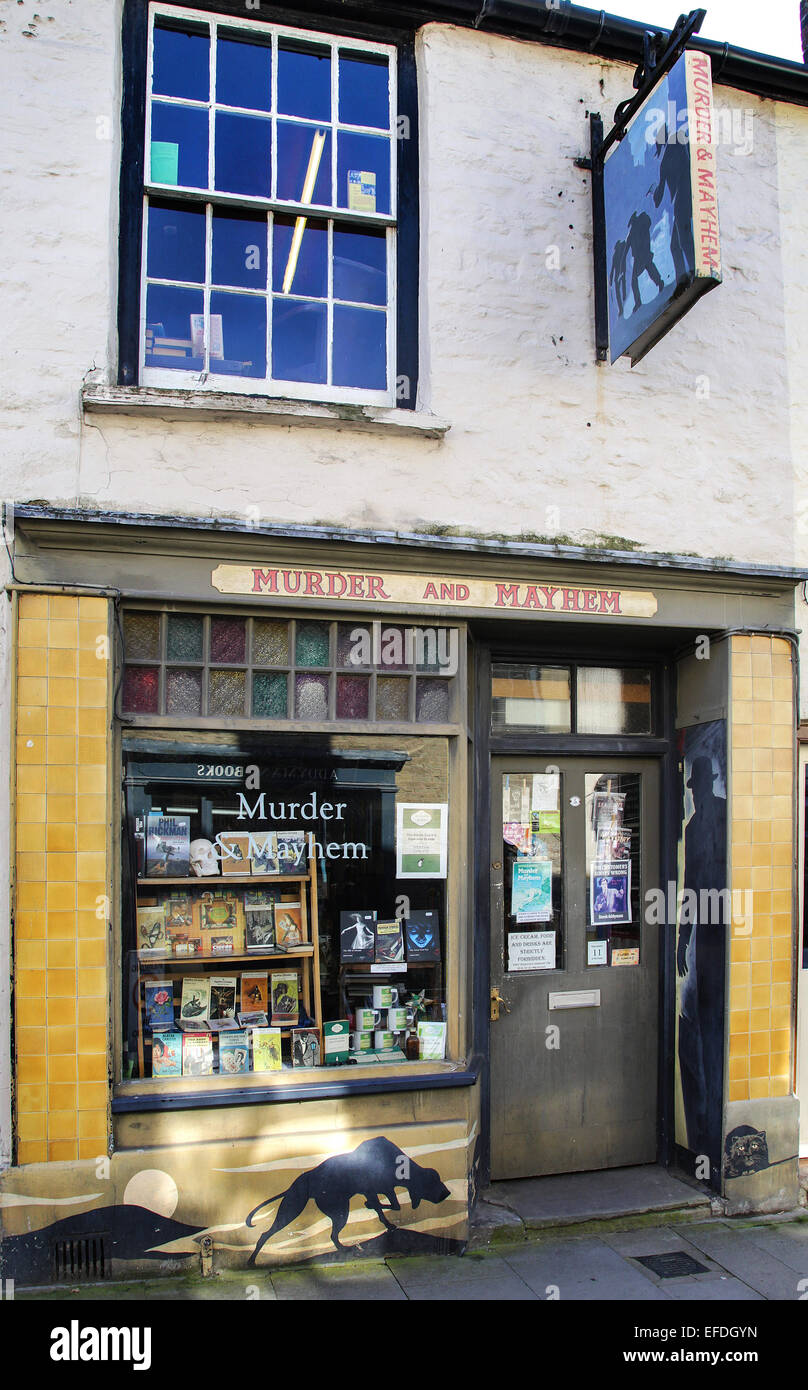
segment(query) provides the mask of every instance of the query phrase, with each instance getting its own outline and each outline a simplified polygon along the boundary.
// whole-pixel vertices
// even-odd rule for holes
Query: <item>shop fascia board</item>
[[[167,420],[246,421],[260,424],[349,430],[386,436],[394,435],[439,440],[448,432],[451,423],[427,412],[345,404],[320,404],[306,401],[214,391],[179,390],[89,384],[82,388],[81,399],[85,413],[98,413],[132,417],[156,417]]]
[[[646,551],[638,552],[469,536],[449,536],[403,531],[363,531],[320,525],[249,525],[237,518],[170,516],[126,512],[112,513],[21,503],[14,508],[17,529],[35,544],[32,553],[19,548],[18,563],[36,562],[36,550],[78,550],[86,557],[103,552],[141,556],[146,548],[153,555],[221,562],[224,555],[257,564],[267,564],[267,542],[273,546],[272,558],[291,566],[383,568],[404,573],[434,569],[438,562],[447,575],[501,578],[505,566],[514,579],[534,580],[537,563],[553,580],[592,584],[592,570],[601,570],[596,583],[675,589],[687,588],[779,597],[808,578],[808,569]],[[17,575],[25,587],[45,575]],[[223,597],[214,591],[196,598]],[[252,597],[238,594],[233,602]]]

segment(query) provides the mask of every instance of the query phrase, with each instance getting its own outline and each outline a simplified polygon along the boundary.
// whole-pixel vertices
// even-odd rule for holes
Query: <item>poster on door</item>
[[[590,926],[631,922],[631,860],[595,861],[590,864]]]
[[[556,931],[532,931],[530,932],[511,932],[508,937],[508,971],[548,969],[556,969]]]
[[[548,860],[517,860],[512,865],[512,885],[511,912],[518,924],[550,921],[553,915],[552,904],[552,862]]]

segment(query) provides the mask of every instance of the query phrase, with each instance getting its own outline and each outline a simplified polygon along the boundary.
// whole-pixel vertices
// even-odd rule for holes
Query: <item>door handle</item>
[[[509,1002],[501,996],[497,987],[492,987],[490,991],[490,1021],[498,1021],[500,1016],[500,1006],[504,1007],[506,1012],[510,1014],[510,1009]]]

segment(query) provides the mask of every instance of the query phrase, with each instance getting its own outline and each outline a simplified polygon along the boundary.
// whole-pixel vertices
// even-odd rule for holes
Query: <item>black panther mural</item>
[[[682,731],[680,747],[682,774],[683,842],[683,897],[677,939],[678,1056],[685,1134],[676,1138],[693,1154],[708,1156],[715,1186],[720,1175],[725,1007],[726,912],[715,912],[716,897],[708,898],[708,891],[727,889],[726,727],[724,721],[716,721]]]
[[[331,1239],[338,1252],[346,1251],[339,1238],[348,1220],[351,1198],[364,1195],[366,1207],[376,1213],[386,1230],[396,1236],[405,1235],[387,1219],[386,1211],[400,1211],[400,1206],[395,1190],[398,1186],[408,1192],[413,1210],[424,1200],[438,1204],[451,1194],[435,1169],[423,1168],[405,1155],[401,1149],[383,1136],[363,1141],[351,1152],[331,1157],[299,1177],[283,1192],[267,1198],[246,1217],[246,1225],[251,1227],[258,1212],[278,1200],[280,1204],[272,1227],[259,1238],[248,1263],[253,1266],[263,1246],[275,1233],[285,1228],[302,1213],[309,1200],[313,1200],[322,1213],[331,1220]],[[423,1248],[422,1242],[431,1238],[419,1236],[419,1248]],[[388,1205],[383,1207],[381,1197],[386,1197]]]

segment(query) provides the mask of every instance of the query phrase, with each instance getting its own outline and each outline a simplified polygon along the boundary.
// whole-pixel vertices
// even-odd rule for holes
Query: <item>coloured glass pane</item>
[[[170,661],[201,661],[203,656],[202,648],[203,622],[201,617],[184,614],[169,614],[167,618],[167,656]]]
[[[125,666],[122,685],[121,706],[124,712],[145,714],[158,713],[159,673],[157,667],[135,666]]]
[[[336,717],[342,719],[367,719],[369,709],[369,678],[340,675],[337,678],[336,703]]]
[[[323,129],[286,122],[277,122],[277,198],[289,201],[329,205],[332,201],[331,184],[331,134]]]
[[[167,714],[193,714],[197,715],[201,714],[202,674],[200,670],[167,669],[166,674],[166,692],[165,701]]]
[[[390,192],[390,138],[340,131],[338,137],[338,206],[359,211],[389,214],[391,209]]]
[[[155,25],[153,40],[153,63],[152,90],[155,94],[206,102],[209,96],[209,36],[207,32],[185,32]]]
[[[339,121],[351,125],[368,126],[388,130],[390,126],[389,68],[387,59],[381,56],[341,52],[339,63]]]
[[[329,676],[298,675],[295,679],[295,714],[302,719],[324,721],[328,719]]]
[[[260,671],[253,676],[253,717],[282,718],[287,716],[287,675]]]
[[[268,119],[217,111],[215,119],[215,188],[220,191],[269,198],[271,189],[271,124]]]
[[[296,666],[320,667],[329,665],[329,624],[320,622],[298,622],[296,636]]]
[[[212,618],[210,627],[210,661],[218,663],[244,663],[246,655],[246,619],[232,617]]]
[[[124,614],[123,624],[124,628],[124,646],[126,657],[130,659],[157,659],[159,655],[159,613],[141,613],[133,612]]]
[[[220,30],[217,44],[216,67],[216,103],[261,111],[269,111],[271,107],[271,46],[246,41],[235,31],[225,34]]]
[[[310,302],[286,300],[275,298],[273,307],[272,374],[275,379],[323,384],[327,378],[327,309],[325,305]]]
[[[333,290],[335,299],[367,304],[385,305],[387,301],[387,270],[386,233],[360,233],[342,230],[335,226],[333,239],[334,253],[334,269]]]
[[[338,386],[384,390],[387,384],[387,317],[385,312],[335,305],[333,319],[333,383]]]
[[[182,209],[152,201],[149,207],[148,226],[147,275],[152,278],[192,282],[202,284],[205,278],[205,213],[203,208],[186,207]]]
[[[244,711],[246,685],[245,672],[236,670],[212,670],[210,673],[208,707],[211,714],[243,715]]]
[[[278,46],[278,109],[281,114],[326,122],[331,121],[331,67],[330,50],[325,49],[292,47],[283,43]]]
[[[328,290],[328,232],[326,223],[303,219],[275,216],[273,235],[273,289],[280,294],[325,298]]]
[[[416,690],[416,718],[418,722],[447,722],[449,718],[449,689],[448,682],[444,680],[418,679]]]
[[[394,671],[411,669],[415,659],[414,629],[405,629],[401,627],[382,625],[379,649],[379,663],[384,670]]]
[[[376,719],[384,720],[409,721],[409,699],[410,681],[405,678],[386,677],[378,676],[376,690]]]
[[[252,652],[253,665],[276,666],[288,664],[289,657],[288,634],[288,624],[284,621],[255,619],[253,623]]]
[[[201,330],[203,307],[203,291],[164,285],[150,284],[147,289],[145,348],[145,366],[199,372],[204,368],[203,341]]]
[[[363,624],[358,618],[356,621],[338,624],[337,633],[337,665],[344,668],[365,667],[371,666],[374,660],[373,643],[373,628],[371,624]]]

